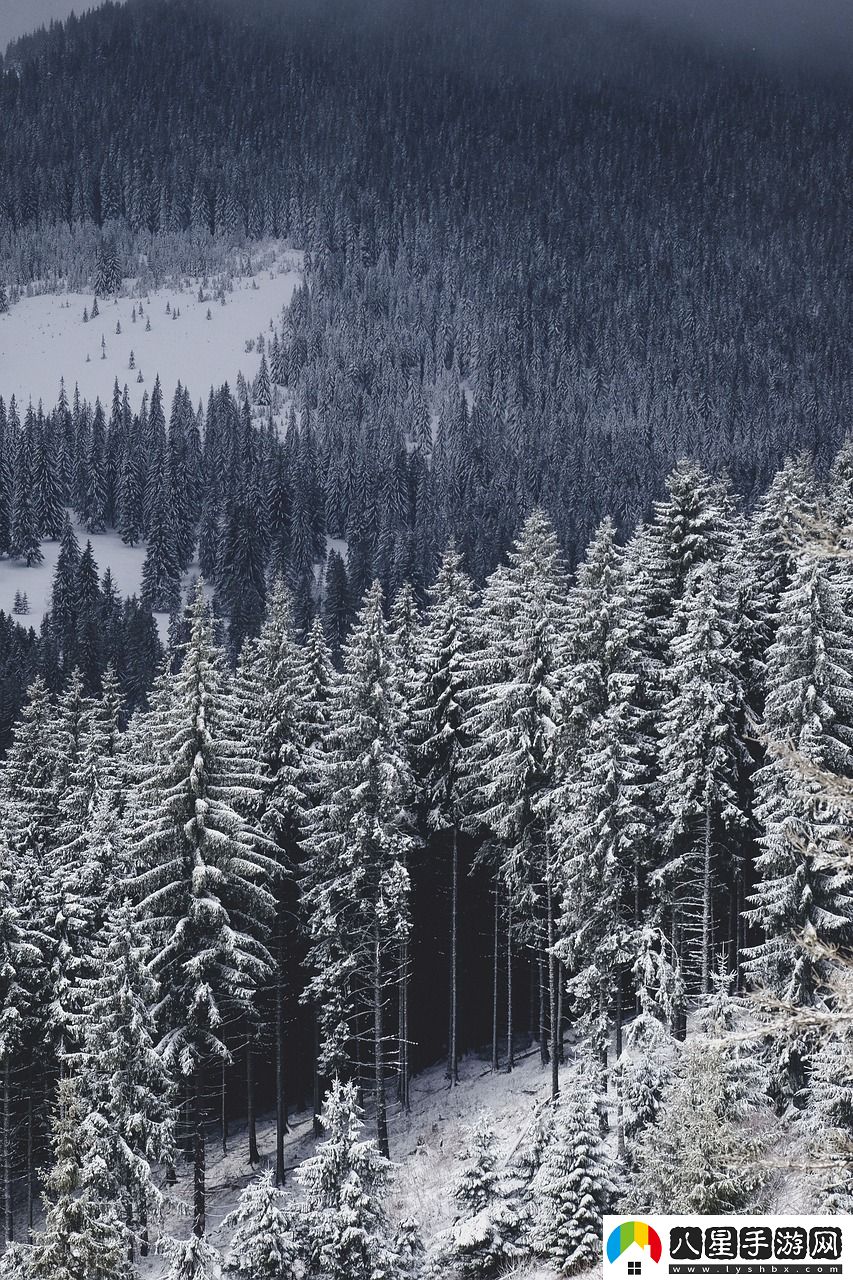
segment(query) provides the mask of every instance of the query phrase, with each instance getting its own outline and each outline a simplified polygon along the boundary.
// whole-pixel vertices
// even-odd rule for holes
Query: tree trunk
[[[255,1064],[253,1046],[249,1044],[246,1051],[247,1107],[248,1151],[249,1162],[252,1167],[259,1163],[260,1159],[257,1140],[256,1102],[255,1079]]]
[[[401,945],[399,992],[398,1033],[398,1052],[399,1058],[398,1081],[398,1100],[407,1114],[410,1109],[410,1078],[408,1020],[409,970],[409,943],[407,938]]]
[[[494,891],[494,927],[493,950],[493,990],[492,1013],[492,1070],[497,1071],[499,1066],[498,1023],[499,973],[499,883],[496,876]]]
[[[226,1075],[227,1067],[226,1061],[223,1057],[221,1068],[220,1109],[221,1142],[223,1155],[227,1155],[228,1128],[227,1117],[227,1079]]]
[[[507,1068],[507,1072],[511,1072],[514,1067],[513,1022],[513,994],[512,971],[513,956],[512,941],[512,902],[511,891],[508,895],[507,918]]]
[[[536,968],[538,992],[538,1035],[540,1058],[540,1065],[545,1066],[549,1061],[548,1038],[546,1024],[545,979],[545,964],[544,947],[540,947],[536,963]]]
[[[458,1023],[458,1009],[457,1005],[458,995],[457,976],[458,954],[458,842],[457,829],[454,824],[452,835],[452,862],[451,913],[450,982],[450,998],[449,1002],[450,1014],[447,1075],[452,1087],[458,1083],[458,1050],[457,1045]]]
[[[704,828],[703,888],[702,905],[702,965],[701,986],[702,994],[707,995],[710,991],[712,935],[711,854],[711,819],[710,806],[706,804]]]
[[[193,1106],[194,1171],[193,1234],[201,1238],[205,1233],[206,1199],[206,1140],[203,1111],[202,1076],[201,1068],[197,1066],[194,1081]]]
[[[27,1092],[27,1129],[26,1152],[26,1191],[28,1238],[31,1243],[33,1236],[34,1214],[33,1158],[34,1137],[33,1128],[34,1123],[33,1108],[33,1095],[30,1088]]]
[[[3,1070],[3,1118],[2,1125],[4,1201],[5,1237],[7,1243],[14,1240],[14,1227],[12,1193],[11,1146],[11,1099],[10,1062],[7,1055]]]
[[[388,1134],[384,1068],[383,1040],[382,970],[379,926],[378,920],[374,927],[373,984],[374,1022],[373,1030],[374,1046],[374,1065],[377,1144],[380,1154],[388,1158],[390,1154]]]
[[[615,1035],[617,1106],[617,1153],[620,1159],[624,1159],[625,1148],[623,1097],[621,1071],[621,1060],[623,1048],[623,1013],[622,990],[622,974],[617,968],[615,988]]]
[[[281,962],[281,946],[279,942],[279,961],[276,988],[276,1025],[275,1048],[276,1096],[276,1169],[275,1178],[277,1187],[283,1186],[285,1179],[284,1152],[284,1141],[287,1124],[287,1114],[285,1094],[284,1059],[284,998]]]
[[[559,961],[557,969],[557,1014],[558,1036],[558,1052],[560,1065],[565,1063],[564,1030],[564,987],[565,983],[563,965]]]
[[[554,915],[553,892],[549,867],[547,882],[547,922],[549,998],[551,1079],[551,1097],[554,1101],[559,1095],[559,1044],[557,997],[557,962],[553,953],[554,941]]]
[[[313,1010],[313,1031],[314,1043],[313,1066],[313,1130],[315,1138],[322,1136],[323,1130],[320,1121],[322,1102],[319,1062],[320,1056],[320,1037],[319,1022],[316,1010]]]

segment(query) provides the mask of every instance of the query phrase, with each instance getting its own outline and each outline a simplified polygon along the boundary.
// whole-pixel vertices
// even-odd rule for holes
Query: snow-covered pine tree
[[[276,1187],[272,1169],[250,1183],[241,1194],[237,1207],[225,1220],[222,1226],[233,1229],[225,1269],[240,1280],[297,1280],[302,1271],[298,1268],[299,1252],[298,1234],[291,1216],[284,1207],[282,1194]]]
[[[239,742],[234,730],[238,717],[227,688],[223,657],[213,641],[213,624],[199,582],[189,609],[190,633],[178,671],[164,673],[155,692],[145,731],[149,745],[132,802],[128,834],[129,855],[139,869],[128,884],[153,939],[152,971],[162,985],[157,1015],[163,1030],[162,1051],[169,1067],[191,1092],[195,1144],[194,1233],[203,1235],[205,1215],[205,1145],[204,1080],[211,1063],[229,1059],[228,1037],[233,1026],[251,1016],[256,990],[269,979],[274,964],[266,946],[276,902],[270,887],[279,870],[273,845],[242,813],[260,802],[260,778],[248,744]]]
[[[27,1258],[27,1274],[42,1280],[127,1280],[130,1273],[124,1231],[118,1216],[118,1206],[111,1201],[101,1199],[92,1187],[96,1162],[85,1140],[85,1108],[81,1100],[79,1079],[70,1076],[60,1081],[52,1129],[53,1162],[46,1176],[44,1190],[45,1214],[44,1226],[36,1236]]]
[[[373,584],[343,652],[343,670],[333,684],[327,749],[309,758],[307,788],[318,800],[307,817],[304,843],[308,858],[304,895],[310,935],[309,964],[314,972],[306,992],[318,1011],[322,1033],[322,1067],[327,1073],[350,1069],[352,1060],[370,1062],[379,1148],[384,1156],[388,1151],[385,1081],[387,1050],[386,1006],[389,988],[396,982],[400,944],[408,930],[408,876],[405,867],[413,783],[401,734],[401,717],[387,626],[383,613],[381,588]]]
[[[362,1139],[362,1117],[354,1081],[343,1084],[336,1078],[323,1104],[321,1123],[326,1136],[314,1153],[300,1165],[296,1178],[305,1191],[300,1215],[303,1231],[303,1249],[307,1275],[325,1280],[372,1280],[376,1276],[396,1280],[400,1273],[393,1238],[384,1207],[392,1165],[380,1152],[375,1141]]]
[[[558,794],[554,832],[562,906],[557,926],[556,953],[571,976],[570,989],[585,1026],[591,1030],[599,1061],[605,1071],[610,1037],[610,1009],[614,1010],[617,1061],[622,1051],[623,974],[635,955],[644,851],[648,848],[653,821],[649,808],[646,763],[650,749],[642,730],[642,715],[633,703],[635,678],[613,672],[606,681],[606,707],[586,728],[587,744],[573,755]]]
[[[35,928],[36,924],[29,916],[22,890],[21,874],[28,868],[26,862],[13,873],[5,849],[0,864],[0,1088],[2,1092],[2,1109],[0,1113],[0,1159],[2,1163],[2,1194],[3,1236],[7,1243],[14,1239],[14,1201],[13,1184],[14,1138],[13,1134],[16,1076],[23,1073],[28,1048],[33,1044],[33,1023],[38,1020],[41,989],[49,938]]]
[[[603,1215],[611,1211],[618,1191],[614,1168],[601,1143],[599,1124],[599,1107],[596,1099],[581,1089],[559,1103],[555,1111],[553,1132],[530,1190],[533,1207],[529,1236],[531,1248],[536,1255],[549,1260],[561,1275],[571,1275],[595,1266],[601,1254]]]
[[[818,498],[813,459],[804,453],[787,460],[773,478],[746,527],[741,554],[742,570],[738,625],[741,649],[747,659],[746,682],[750,703],[756,713],[761,715],[767,690],[765,659],[779,623],[781,601],[796,575],[799,556],[817,517]]]
[[[469,825],[476,830],[489,829],[501,847],[500,876],[506,886],[517,929],[532,948],[536,965],[547,969],[547,980],[539,985],[547,994],[549,1018],[540,1010],[540,1051],[547,1062],[546,1036],[550,1031],[552,1092],[558,1093],[557,970],[553,950],[556,903],[555,856],[550,832],[559,766],[559,679],[562,666],[566,573],[554,531],[545,513],[538,509],[528,518],[504,568],[499,569],[488,580],[477,619],[467,704],[471,711],[468,726],[472,744],[465,757],[462,785]],[[508,998],[508,1043],[512,1037],[511,991]]]
[[[525,1249],[521,1241],[524,1222],[515,1194],[514,1179],[500,1171],[496,1136],[491,1118],[484,1114],[475,1121],[468,1133],[465,1165],[453,1185],[453,1195],[460,1212],[459,1218],[441,1238],[432,1261],[432,1269],[438,1275],[451,1274],[460,1277],[491,1277],[501,1275],[524,1256]]]
[[[165,1280],[217,1280],[220,1274],[221,1255],[204,1235],[200,1236],[194,1234],[186,1241],[172,1242],[166,1251],[170,1259],[170,1265]]]
[[[102,1197],[121,1205],[121,1219],[132,1243],[146,1253],[150,1218],[159,1216],[163,1201],[152,1175],[155,1165],[171,1165],[174,1158],[174,1086],[157,1046],[154,1012],[160,992],[147,964],[150,951],[130,903],[125,902],[114,908],[95,953],[95,973],[82,983],[82,1046],[75,1058],[75,1070],[79,1073],[81,1096],[88,1112],[83,1122],[88,1150],[99,1159],[93,1182]]]
[[[851,1168],[853,1164],[853,1039],[848,1026],[838,1025],[829,1030],[811,1059],[810,1104],[806,1114],[808,1135],[816,1152],[812,1177],[815,1188],[818,1210],[834,1214],[850,1214],[853,1210],[853,1194],[851,1190]]]
[[[744,1124],[748,1112],[759,1104],[754,1095],[744,1095],[738,1075],[738,1065],[721,1042],[698,1034],[691,1037],[680,1051],[677,1073],[665,1089],[657,1121],[647,1127],[633,1149],[635,1171],[625,1197],[632,1210],[686,1214],[729,1214],[760,1212],[762,1205],[762,1188],[765,1178],[756,1128]]]
[[[153,477],[151,481],[153,495],[151,503],[150,526],[148,530],[148,543],[142,573],[141,593],[143,601],[154,611],[174,612],[180,596],[180,567],[178,561],[174,520],[172,488],[168,465],[164,464],[159,474]]]
[[[474,598],[473,586],[464,571],[459,553],[452,544],[444,553],[421,633],[416,686],[412,703],[412,728],[426,829],[449,841],[451,869],[450,952],[450,1026],[447,1074],[454,1085],[458,1080],[458,1021],[459,829],[464,813],[461,783],[463,757],[470,744],[464,702],[465,682],[470,670]]]
[[[828,573],[822,557],[803,553],[793,580],[782,596],[777,634],[768,654],[764,730],[768,745],[768,761],[755,775],[761,851],[756,863],[760,876],[746,917],[764,931],[765,940],[751,949],[748,964],[750,976],[784,999],[806,1007],[819,1000],[826,968],[815,955],[810,938],[831,946],[849,941],[853,906],[853,883],[841,860],[831,858],[843,837],[838,816],[825,804],[821,782],[805,778],[798,757],[808,766],[850,776],[853,771],[853,635],[845,600],[845,584],[841,575]],[[795,1091],[804,1085],[802,1058],[808,1047],[785,1040],[778,1046],[782,1076]],[[829,872],[822,863],[826,857],[833,862]]]
[[[20,856],[30,852],[40,863],[47,854],[55,827],[57,794],[56,775],[58,762],[54,732],[55,712],[54,700],[42,678],[38,677],[27,690],[27,700],[15,730],[0,779],[0,802],[2,806],[2,819],[7,841],[14,854]]]
[[[304,756],[313,726],[309,702],[308,675],[305,651],[294,640],[290,596],[280,579],[270,590],[266,619],[258,639],[245,644],[235,678],[235,696],[242,718],[238,733],[250,746],[256,756],[262,802],[254,817],[277,848],[282,873],[276,889],[274,1042],[275,1046],[277,1117],[276,1158],[278,1182],[284,1180],[284,1138],[286,1129],[285,990],[296,905],[292,883],[301,856],[298,844],[306,798],[302,789]],[[250,1160],[257,1162],[252,1064],[249,1060],[247,1073],[249,1089],[248,1106]],[[246,1052],[252,1055],[257,1031],[255,1027]]]
[[[739,674],[739,659],[733,648],[730,601],[721,569],[711,561],[690,575],[680,610],[681,617],[672,641],[672,696],[666,706],[661,727],[662,782],[668,819],[666,837],[671,860],[658,871],[659,883],[668,902],[678,943],[691,964],[693,981],[704,994],[710,991],[713,965],[715,904],[721,881],[720,850],[728,854],[727,883],[730,894],[738,880],[732,839],[747,826],[739,772],[748,762],[744,745],[744,696]]]

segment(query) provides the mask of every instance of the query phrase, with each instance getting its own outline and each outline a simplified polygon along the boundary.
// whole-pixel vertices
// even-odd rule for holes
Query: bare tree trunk
[[[279,940],[279,960],[276,987],[276,1025],[275,1048],[276,1098],[276,1169],[275,1178],[277,1186],[283,1186],[285,1179],[284,1152],[284,1141],[287,1125],[287,1115],[285,1093],[284,1038],[284,998],[281,959],[281,944]]]
[[[398,1099],[407,1114],[410,1109],[410,1073],[409,1050],[408,1014],[409,976],[409,942],[407,938],[401,945],[399,992],[398,1041],[399,1066],[398,1073]]]
[[[206,1139],[204,1121],[202,1088],[203,1084],[201,1068],[197,1066],[194,1081],[193,1110],[194,1166],[193,1234],[200,1238],[205,1233],[206,1217]]]
[[[3,1159],[5,1238],[8,1243],[14,1240],[14,1226],[12,1192],[11,1147],[11,1082],[10,1077],[11,1069],[8,1055],[3,1066],[3,1130],[2,1135]]]
[[[511,892],[509,892],[507,910],[507,1068],[507,1072],[511,1072],[514,1067],[513,1022],[513,994],[512,971],[513,956],[512,939],[512,905]]]
[[[320,1041],[319,1022],[316,1010],[313,1010],[313,1019],[314,1050],[313,1059],[313,1130],[315,1137],[320,1137],[323,1131],[320,1119],[322,1104],[319,1063],[320,1055]]]
[[[702,963],[701,986],[702,994],[707,995],[710,991],[710,983],[712,940],[711,849],[711,819],[710,806],[706,804],[704,826],[703,891],[702,924]]]
[[[624,1159],[625,1151],[624,1118],[622,1080],[620,1067],[623,1048],[623,1013],[622,990],[622,972],[617,968],[615,990],[615,1047],[617,1071],[616,1076],[617,1098],[617,1152],[620,1159]]]
[[[34,1219],[34,1189],[33,1178],[34,1134],[33,1097],[32,1090],[28,1089],[27,1116],[26,1167],[26,1194],[28,1238],[32,1243]]]
[[[458,951],[458,838],[456,824],[452,832],[452,878],[451,901],[451,944],[450,967],[450,1018],[447,1075],[453,1087],[458,1083],[458,1048],[457,1044],[458,1026],[458,988],[457,981]]]
[[[375,1099],[376,1113],[377,1143],[380,1154],[388,1158],[390,1154],[388,1133],[383,1050],[383,1021],[381,945],[378,920],[374,927],[373,1001],[374,1025],[373,1029],[374,1047]]]
[[[546,1026],[545,1001],[545,963],[544,948],[540,946],[537,958],[536,969],[538,981],[538,1034],[540,1050],[540,1061],[542,1066],[546,1066],[549,1060],[548,1038]]]
[[[226,1061],[223,1057],[221,1068],[220,1111],[221,1142],[223,1155],[227,1154],[228,1129],[227,1114],[227,1066]]]
[[[246,1050],[247,1112],[248,1146],[249,1165],[254,1166],[260,1162],[257,1140],[256,1100],[255,1079],[255,1061],[253,1047],[250,1042]]]
[[[557,962],[553,953],[554,941],[554,915],[553,892],[550,870],[549,866],[547,881],[547,922],[550,1037],[551,1079],[551,1097],[553,1101],[559,1096],[559,1044],[557,997]]]
[[[492,1012],[492,1070],[497,1071],[499,1066],[498,1023],[499,973],[499,883],[496,876],[494,890],[494,926],[493,949],[493,989]]]
[[[560,1064],[565,1064],[564,1029],[564,971],[562,963],[559,961],[557,969],[558,980],[557,1011],[558,1037],[558,1051]]]

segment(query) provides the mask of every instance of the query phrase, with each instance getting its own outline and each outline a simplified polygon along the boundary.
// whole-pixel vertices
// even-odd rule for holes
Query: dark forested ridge
[[[519,13],[512,5],[388,5],[372,17],[343,6],[252,7],[130,0],[18,43],[8,53],[0,110],[0,272],[14,289],[34,278],[93,282],[102,239],[117,247],[124,274],[136,274],[139,250],[154,272],[196,271],[248,238],[275,235],[309,250],[309,288],[296,296],[285,321],[289,366],[301,419],[310,419],[322,453],[317,480],[330,533],[363,521],[374,539],[405,537],[414,524],[426,581],[448,531],[454,531],[476,577],[493,568],[533,501],[545,504],[572,561],[605,514],[625,528],[645,514],[665,475],[680,455],[728,469],[736,488],[754,499],[787,452],[808,446],[823,466],[851,419],[846,264],[849,260],[850,93],[848,83],[780,77],[760,64],[716,59],[551,5]],[[423,454],[409,448],[442,413],[430,481],[422,481]],[[426,512],[410,509],[422,489]]]

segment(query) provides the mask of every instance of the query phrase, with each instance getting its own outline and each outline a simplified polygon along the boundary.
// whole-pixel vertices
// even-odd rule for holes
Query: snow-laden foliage
[[[274,1185],[273,1174],[270,1169],[247,1187],[241,1195],[237,1207],[226,1219],[224,1225],[233,1230],[226,1263],[227,1271],[242,1280],[292,1280],[299,1275],[297,1264],[299,1254],[297,1230],[292,1217],[284,1207],[282,1194]]]

